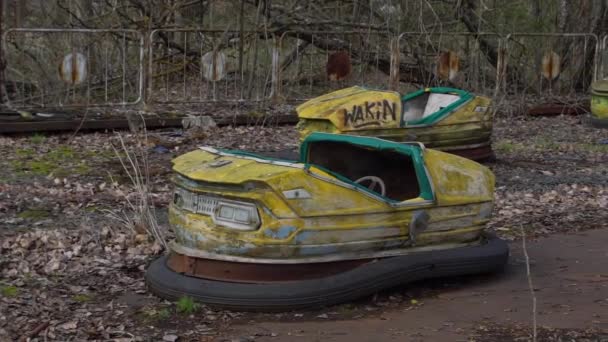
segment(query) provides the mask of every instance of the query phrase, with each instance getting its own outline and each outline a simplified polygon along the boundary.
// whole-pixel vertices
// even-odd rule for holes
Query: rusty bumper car
[[[278,160],[240,151],[230,151],[204,147],[175,158],[173,167],[176,189],[169,210],[169,219],[176,236],[169,254],[154,261],[147,270],[146,280],[150,290],[161,297],[172,299],[187,296],[208,304],[232,309],[276,311],[329,305],[351,300],[418,279],[490,272],[502,269],[508,257],[508,248],[505,242],[484,231],[493,207],[494,176],[488,168],[465,158],[426,148],[420,143],[400,143],[360,136],[312,133],[302,142],[299,160]]]
[[[464,90],[444,87],[427,88],[403,95],[393,91],[375,90],[356,86],[336,91],[310,100],[295,108],[300,120],[298,126],[302,139],[314,132],[320,132],[369,136],[395,141],[420,141],[428,147],[463,156],[475,160],[481,160],[493,157],[491,145],[491,136],[493,124],[489,98],[474,95]]]

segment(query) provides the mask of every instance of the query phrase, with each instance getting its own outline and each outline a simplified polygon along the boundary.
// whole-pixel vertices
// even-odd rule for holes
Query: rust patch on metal
[[[560,62],[561,60],[559,55],[552,51],[548,51],[550,52],[545,53],[542,59],[542,74],[545,79],[549,80],[553,80],[558,77],[561,71]]]
[[[533,116],[544,116],[567,115],[579,115],[584,114],[590,112],[590,105],[582,103],[576,104],[570,104],[548,103],[546,104],[541,104],[531,108],[528,110],[527,114]]]
[[[368,262],[372,262],[374,259],[353,260],[334,262],[280,265],[268,264],[241,263],[190,257],[179,253],[172,252],[167,261],[167,266],[175,272],[191,276],[200,278],[224,281],[250,283],[264,283],[288,281],[292,281],[321,278],[348,271]]]
[[[326,68],[327,76],[330,81],[339,81],[344,79],[349,76],[352,70],[352,65],[350,55],[345,51],[339,51],[329,55]]]
[[[86,80],[87,76],[87,62],[86,58],[83,54],[76,52],[72,52],[64,57],[59,65],[58,70],[60,79],[65,82],[71,85],[76,85],[81,83]]]
[[[203,70],[203,74],[206,80],[214,82],[222,80],[225,76],[226,70],[226,57],[224,53],[216,51],[211,51],[213,52],[208,52],[201,57],[201,62]]]
[[[458,55],[454,51],[448,50],[440,53],[438,57],[437,70],[438,77],[443,80],[454,80],[458,74],[460,65],[460,61]]]

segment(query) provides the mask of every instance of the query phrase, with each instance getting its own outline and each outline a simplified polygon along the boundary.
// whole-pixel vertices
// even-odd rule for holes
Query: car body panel
[[[276,160],[250,154],[206,148],[187,153],[174,159],[175,183],[178,187],[199,195],[256,204],[261,224],[259,228],[246,232],[219,225],[209,216],[187,210],[172,202],[169,209],[169,220],[176,234],[175,248],[193,254],[198,250],[207,257],[223,260],[278,259],[307,261],[334,258],[351,258],[355,255],[438,245],[447,248],[455,244],[475,243],[491,216],[495,176],[487,168],[469,160],[414,144],[402,144],[371,138],[315,133],[301,146],[301,161]],[[308,143],[331,140],[373,148],[404,151],[421,157],[415,161],[419,179],[428,179],[428,189],[422,186],[420,196],[402,201],[391,200],[315,165],[306,163]],[[301,198],[288,198],[289,191],[303,189],[307,195]]]
[[[313,132],[323,132],[339,134],[350,134],[375,137],[396,141],[419,141],[430,147],[448,151],[466,148],[472,148],[490,145],[492,126],[492,112],[490,108],[491,99],[481,96],[475,96],[462,90],[451,88],[427,88],[402,96],[398,92],[366,89],[362,87],[351,87],[327,94],[304,103],[296,108],[300,121],[297,126],[302,140]],[[423,118],[415,120],[405,120],[414,99],[425,94],[446,94],[460,97],[457,101]]]

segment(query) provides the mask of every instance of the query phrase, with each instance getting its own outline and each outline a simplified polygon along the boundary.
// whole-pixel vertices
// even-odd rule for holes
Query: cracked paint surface
[[[415,211],[425,211],[430,217],[416,237],[416,246],[475,242],[480,236],[489,218],[493,202],[494,176],[489,169],[472,161],[439,151],[424,149],[422,159],[433,187],[433,201],[418,199],[408,200],[406,205],[400,206],[357,190],[320,169],[313,172],[324,174],[322,178],[315,177],[300,163],[274,165],[269,161],[248,159],[239,155],[220,154],[199,150],[187,153],[174,160],[174,170],[179,177],[174,177],[175,185],[191,192],[255,205],[261,222],[259,228],[250,230],[236,230],[216,224],[211,216],[188,211],[173,203],[169,209],[169,220],[176,234],[176,242],[186,247],[220,255],[260,258],[295,258],[389,250],[408,246],[410,224]],[[284,189],[305,189],[312,198],[288,199],[283,195]],[[217,163],[221,159],[231,163]],[[211,167],[212,162],[222,167]]]

